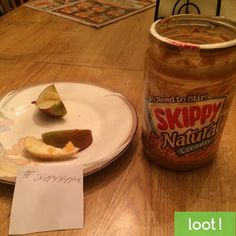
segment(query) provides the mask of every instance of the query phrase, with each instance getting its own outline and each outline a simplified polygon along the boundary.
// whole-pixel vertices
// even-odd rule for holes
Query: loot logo
[[[163,149],[170,147],[175,150],[178,156],[180,156],[192,151],[194,151],[210,144],[214,142],[214,138],[221,128],[221,125],[223,117],[222,110],[224,103],[225,97],[219,98],[209,99],[202,101],[198,102],[172,103],[154,103],[150,102],[148,103],[152,125],[156,133],[161,139],[160,147]]]

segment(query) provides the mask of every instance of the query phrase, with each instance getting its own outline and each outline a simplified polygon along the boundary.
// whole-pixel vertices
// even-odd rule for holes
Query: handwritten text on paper
[[[79,177],[75,176],[57,175],[50,175],[46,173],[38,172],[37,170],[33,169],[26,169],[23,174],[22,179],[29,180],[37,182],[52,183],[60,183],[69,184],[76,183],[80,184],[82,183],[82,179]]]

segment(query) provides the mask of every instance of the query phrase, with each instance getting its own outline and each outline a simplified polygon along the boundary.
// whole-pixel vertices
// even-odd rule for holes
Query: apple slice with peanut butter
[[[92,134],[91,130],[81,130],[76,129],[72,130],[63,130],[47,132],[42,134],[42,139],[38,139],[34,137],[29,136],[25,138],[25,146],[26,150],[33,156],[39,159],[44,160],[59,160],[71,158],[78,152],[88,147],[93,141]]]

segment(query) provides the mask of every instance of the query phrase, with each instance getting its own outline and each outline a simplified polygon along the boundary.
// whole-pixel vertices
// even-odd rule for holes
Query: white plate
[[[132,104],[123,95],[104,88],[89,84],[61,82],[54,83],[67,109],[67,113],[65,117],[60,119],[49,119],[44,115],[40,113],[36,107],[31,101],[35,100],[43,89],[51,84],[42,84],[10,92],[0,100],[0,181],[14,184],[16,175],[17,167],[21,165],[36,164],[41,163],[35,159],[29,159],[24,154],[24,144],[23,140],[25,136],[32,136],[40,138],[42,133],[50,131],[68,129],[91,129],[93,137],[93,143],[87,148],[77,154],[76,158],[64,161],[59,161],[64,165],[72,162],[84,164],[84,175],[87,175],[100,169],[107,165],[121,154],[129,145],[135,133],[137,126],[137,117],[136,112]],[[52,166],[54,162],[46,162]]]

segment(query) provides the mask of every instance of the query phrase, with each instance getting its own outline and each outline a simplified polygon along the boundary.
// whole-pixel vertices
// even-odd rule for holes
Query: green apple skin
[[[52,107],[45,109],[39,108],[39,110],[40,110],[46,114],[53,117],[62,117],[66,115],[67,113],[66,107],[65,106],[63,102],[61,101],[59,101],[52,106]]]
[[[65,130],[53,131],[41,134],[44,143],[57,147],[61,147],[66,146],[64,145],[70,141],[71,141],[76,148],[77,146],[80,150],[80,151],[88,147],[93,141],[92,133],[91,130],[87,129],[76,129],[72,130]]]

